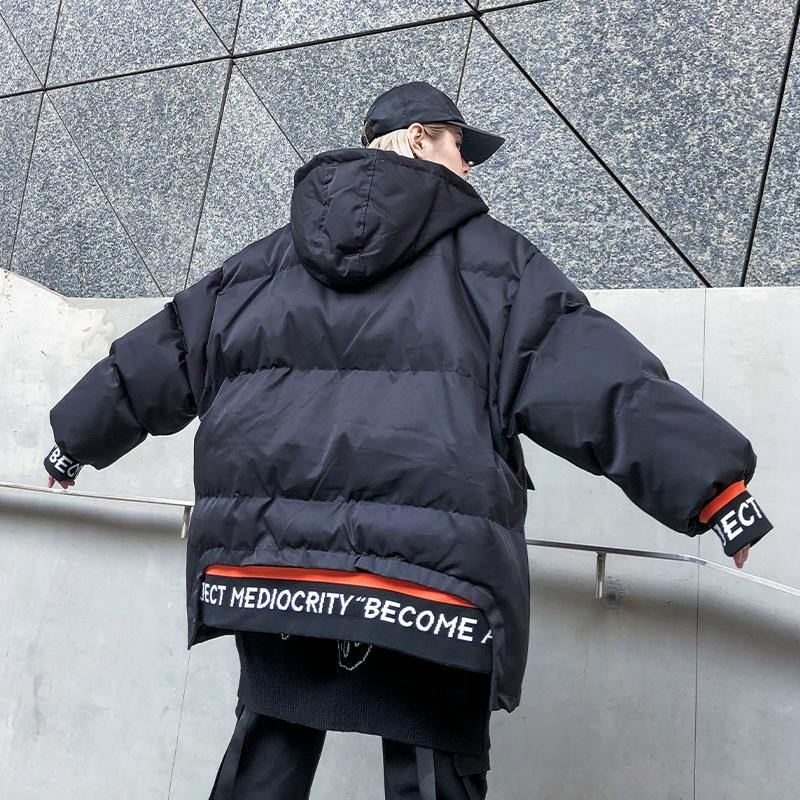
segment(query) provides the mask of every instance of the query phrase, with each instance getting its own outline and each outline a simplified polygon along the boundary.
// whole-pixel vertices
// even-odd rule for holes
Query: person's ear
[[[424,136],[424,131],[422,127],[419,123],[413,123],[408,127],[409,135],[409,143],[413,153],[417,155],[421,156],[423,151],[422,140]]]

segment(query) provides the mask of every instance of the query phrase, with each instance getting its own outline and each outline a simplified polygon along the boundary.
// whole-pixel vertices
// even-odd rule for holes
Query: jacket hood
[[[320,153],[295,172],[290,215],[291,231],[295,249],[308,272],[324,285],[338,289],[360,288],[409,263],[432,242],[472,217],[488,211],[488,207],[477,192],[468,182],[438,163],[415,159],[375,148],[344,148]]]

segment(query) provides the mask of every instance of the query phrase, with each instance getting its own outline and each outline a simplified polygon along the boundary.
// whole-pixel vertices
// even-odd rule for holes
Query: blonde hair
[[[412,158],[417,158],[410,146],[410,134],[407,128],[402,128],[380,135],[371,141],[367,147],[392,151],[404,156]],[[419,123],[427,135],[436,140],[442,137],[449,126],[445,123],[431,123],[425,124]]]

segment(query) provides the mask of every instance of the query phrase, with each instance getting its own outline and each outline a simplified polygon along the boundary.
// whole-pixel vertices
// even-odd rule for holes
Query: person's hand
[[[750,545],[748,544],[736,553],[735,553],[733,557],[735,561],[737,568],[741,569],[748,557]]]
[[[75,484],[75,479],[66,479],[68,480],[58,481],[62,488],[66,490],[70,486]],[[48,473],[48,488],[52,488],[56,482],[56,480],[53,476]]]

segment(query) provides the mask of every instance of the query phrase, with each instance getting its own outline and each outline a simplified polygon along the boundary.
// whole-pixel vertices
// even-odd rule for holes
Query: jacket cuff
[[[64,451],[56,444],[44,460],[44,465],[48,473],[59,481],[75,479],[80,471],[83,465]]]
[[[752,546],[773,528],[758,504],[746,489],[744,481],[740,480],[730,486],[711,501],[701,510],[699,517],[700,522],[709,525],[721,540],[725,554],[731,557],[748,544]]]

